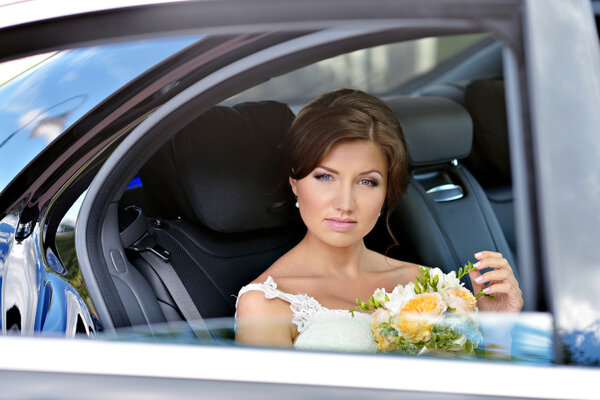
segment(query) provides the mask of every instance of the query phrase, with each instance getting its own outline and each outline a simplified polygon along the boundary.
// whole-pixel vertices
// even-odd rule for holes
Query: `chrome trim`
[[[446,184],[434,187],[426,191],[427,194],[431,196],[434,201],[439,202],[446,202],[456,200],[464,197],[464,193],[462,189],[459,185],[453,184]]]

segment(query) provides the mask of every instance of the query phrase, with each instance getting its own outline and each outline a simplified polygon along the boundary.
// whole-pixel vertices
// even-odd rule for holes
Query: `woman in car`
[[[393,113],[382,100],[358,90],[343,89],[325,94],[308,104],[298,115],[291,126],[287,139],[290,168],[289,183],[296,198],[300,215],[307,228],[305,237],[250,284],[241,289],[238,297],[236,340],[241,343],[352,351],[375,351],[375,344],[370,333],[370,316],[357,313],[355,318],[348,312],[358,298],[366,301],[378,287],[391,292],[396,285],[414,281],[420,273],[418,265],[389,258],[366,248],[363,239],[373,228],[379,218],[387,218],[398,203],[409,181],[406,144],[398,121]],[[475,255],[477,269],[492,268],[483,274],[476,270],[469,273],[475,293],[481,290],[495,298],[480,297],[476,304],[481,311],[517,312],[521,310],[523,303],[521,292],[511,267],[499,252],[481,251]]]

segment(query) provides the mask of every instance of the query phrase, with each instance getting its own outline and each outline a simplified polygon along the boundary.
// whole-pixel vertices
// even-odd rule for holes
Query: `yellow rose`
[[[437,318],[443,314],[447,307],[439,293],[424,293],[416,296],[405,304],[401,311],[394,319],[394,323],[402,335],[408,340],[414,343],[426,341],[430,339],[432,325],[436,322]]]

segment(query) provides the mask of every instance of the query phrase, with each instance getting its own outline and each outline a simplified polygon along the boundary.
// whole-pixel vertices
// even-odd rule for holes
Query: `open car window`
[[[511,241],[504,247],[516,270],[517,264],[511,182],[501,48],[498,42],[483,34],[427,38],[364,49],[340,55],[288,72],[233,96],[193,118],[189,124],[178,129],[137,173],[119,200],[119,228],[123,229],[143,215],[147,224],[137,244],[128,240],[125,255],[148,286],[136,289],[137,278],[129,277],[132,293],[154,292],[155,306],[143,305],[145,316],[156,314],[157,318],[149,331],[144,322],[133,328],[125,326],[107,337],[133,339],[151,334],[166,340],[232,346],[245,345],[234,341],[236,325],[232,317],[239,288],[253,279],[302,237],[304,229],[297,220],[289,223],[267,216],[258,209],[283,199],[272,197],[264,204],[254,205],[256,198],[248,197],[246,182],[260,187],[259,192],[281,191],[271,176],[263,176],[266,186],[260,186],[255,170],[266,171],[263,159],[281,157],[270,142],[283,135],[297,111],[321,89],[326,90],[341,86],[350,86],[382,94],[390,106],[403,108],[412,103],[409,93],[441,103],[470,121],[465,131],[474,128],[481,136],[489,125],[497,130],[503,153],[495,159],[496,171],[467,154],[460,159],[461,168],[468,168],[479,179],[477,196],[484,195],[489,217],[499,220],[493,226],[495,235]],[[478,341],[478,350],[466,358],[499,359],[527,363],[551,364],[555,360],[552,336],[552,318],[542,304],[537,313],[524,313],[518,316],[482,315],[481,325],[488,342]],[[474,198],[473,187],[464,184],[452,156],[439,167],[414,168],[415,190],[425,192],[436,207]],[[402,213],[398,211],[394,220],[401,245],[390,248],[393,242],[382,224],[366,238],[369,247],[398,258],[417,262],[427,250],[410,238],[410,227],[401,228]],[[183,321],[189,318],[162,275],[152,264],[163,261],[172,266],[191,302],[199,311],[204,321],[191,327]],[[484,102],[493,111],[493,120],[487,122],[476,107]],[[453,233],[458,241],[470,239],[459,227]],[[476,157],[486,157],[491,149],[481,146]],[[343,348],[322,346],[319,351],[344,351]],[[445,265],[445,272],[460,268],[462,264]],[[441,118],[435,106],[429,119]],[[283,322],[276,320],[259,322],[276,325]],[[407,63],[403,60],[417,58],[420,62]],[[479,209],[477,203],[464,206]],[[431,258],[428,265],[437,266]],[[133,306],[133,299],[124,303]]]

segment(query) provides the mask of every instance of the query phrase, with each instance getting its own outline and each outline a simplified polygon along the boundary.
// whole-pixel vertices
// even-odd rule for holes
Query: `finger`
[[[487,268],[500,269],[511,269],[510,265],[506,259],[502,257],[498,258],[494,257],[488,257],[482,259],[473,265],[479,270]]]
[[[477,279],[483,275],[479,272],[480,271],[475,270],[468,273],[470,279],[472,284],[473,291],[474,293],[478,293],[482,290],[483,284],[484,283],[479,283],[478,284]]]
[[[513,286],[507,283],[496,283],[488,286],[483,289],[483,293],[491,295],[498,294],[515,294],[516,296],[516,291],[515,291]]]
[[[507,282],[510,278],[511,274],[506,270],[501,269],[497,270],[493,270],[485,273],[475,279],[476,284],[483,284],[487,282],[495,281],[502,282],[510,283],[512,282]]]
[[[496,258],[503,258],[502,254],[498,252],[488,251],[481,251],[479,252],[474,254],[475,258],[479,260],[483,258],[489,257]]]

